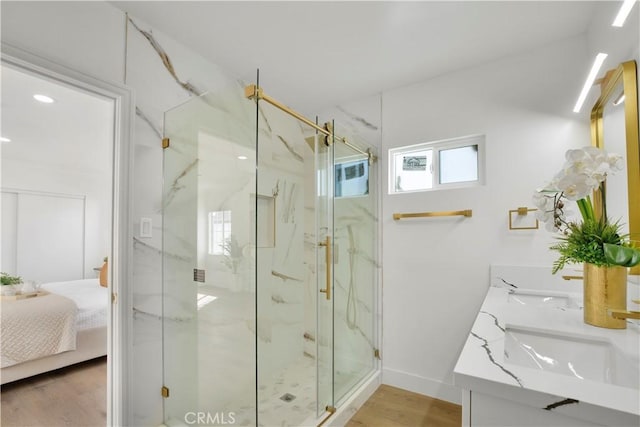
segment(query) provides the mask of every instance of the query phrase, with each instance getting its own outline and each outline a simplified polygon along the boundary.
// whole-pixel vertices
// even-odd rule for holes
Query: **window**
[[[228,242],[231,236],[231,213],[230,209],[225,211],[215,211],[209,212],[208,217],[209,238],[208,241],[208,253],[212,255],[229,255]]]
[[[484,144],[485,138],[482,134],[467,137],[438,141],[396,148],[389,150],[389,193],[394,194],[410,192],[434,190],[481,185],[484,181]]]
[[[369,166],[368,159],[337,163],[335,165],[335,184],[334,193],[335,197],[348,197],[363,196],[369,194]]]

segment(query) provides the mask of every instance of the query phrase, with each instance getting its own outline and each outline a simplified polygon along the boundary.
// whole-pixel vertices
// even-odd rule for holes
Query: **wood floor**
[[[103,427],[106,423],[106,357],[73,366],[2,386],[0,396],[1,426],[6,427]],[[381,385],[347,424],[346,427],[427,427],[459,427],[461,423],[461,406],[386,385]]]
[[[104,427],[106,423],[106,387],[107,369],[106,356],[66,368],[61,369],[2,386],[0,392],[0,426],[5,427],[56,427],[60,426],[79,427]]]
[[[436,427],[461,427],[462,411],[461,406],[451,403],[386,385],[381,385],[346,425],[346,427],[358,427],[362,426],[373,427],[398,427],[402,426],[413,427],[431,426]]]

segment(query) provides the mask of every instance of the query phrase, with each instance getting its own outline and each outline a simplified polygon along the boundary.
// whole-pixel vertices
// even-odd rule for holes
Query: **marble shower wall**
[[[311,272],[307,256],[309,245],[305,240],[313,239],[315,219],[306,181],[307,170],[314,171],[314,157],[312,149],[305,141],[304,130],[301,123],[265,102],[260,102],[258,146],[258,196],[265,198],[270,198],[275,206],[275,220],[264,227],[273,227],[273,240],[257,247],[258,287],[257,291],[258,305],[258,346],[259,382],[266,381],[297,360],[303,357],[305,336],[312,340],[316,329],[305,330],[304,319],[309,310],[315,312],[315,299],[311,305],[309,290],[307,286]],[[258,217],[269,217],[271,206],[266,204],[259,208]],[[258,230],[259,235],[266,230]]]
[[[185,132],[200,141],[187,152],[175,152],[177,144],[170,148],[176,162],[165,196],[182,225],[168,228],[165,272],[169,269],[167,289],[169,296],[164,314],[170,318],[165,325],[177,339],[170,344],[168,356],[183,361],[184,387],[183,399],[175,398],[171,411],[178,414],[188,408],[205,390],[185,387],[189,381],[195,381],[203,367],[194,362],[194,354],[185,350],[204,339],[212,339],[229,349],[224,330],[243,336],[238,342],[250,342],[251,333],[259,336],[260,379],[264,381],[281,375],[283,369],[301,358],[315,358],[317,344],[326,346],[327,340],[316,343],[316,286],[315,183],[313,150],[304,138],[312,133],[298,122],[264,105],[260,116],[259,181],[258,194],[267,202],[258,206],[258,216],[263,217],[262,209],[270,209],[269,198],[275,203],[274,245],[252,248],[251,227],[236,228],[234,234],[243,250],[241,264],[236,275],[221,261],[203,255],[206,242],[190,233],[204,222],[208,211],[230,209],[241,224],[251,220],[252,212],[242,207],[251,206],[255,191],[251,172],[236,164],[237,174],[233,180],[223,177],[205,184],[195,178],[221,166],[201,162],[212,157],[207,147],[225,147],[224,141],[245,140],[250,132],[229,118],[255,114],[255,105],[242,97],[242,84],[224,73],[220,68],[134,17],[128,17],[126,84],[136,91],[135,151],[134,156],[134,230],[138,230],[140,218],[152,218],[154,236],[144,239],[135,232],[133,266],[133,365],[131,371],[132,420],[134,425],[157,425],[162,423],[162,401],[158,391],[163,384],[162,355],[162,170],[163,154],[160,142],[164,132],[164,113],[206,92],[230,94],[223,100],[214,96],[198,109],[204,112],[214,110],[216,126],[195,135],[193,129],[175,129],[178,135]],[[194,293],[199,292],[185,277],[195,265],[207,271],[206,285],[223,295],[225,291],[233,292],[234,301],[218,320],[213,314],[200,313],[201,320],[219,325],[220,335],[203,335],[203,323],[195,324]],[[336,285],[337,320],[347,332],[336,337],[337,349],[344,349],[345,371],[356,371],[358,365],[353,361],[369,354],[376,331],[348,327],[346,304],[341,307],[339,301],[348,301],[348,287]],[[356,105],[340,107],[326,114],[375,147],[379,146],[379,117],[371,101]],[[368,240],[362,224],[352,229],[363,246],[357,248],[355,269],[360,272],[358,282],[366,283],[359,295],[358,325],[371,325],[370,316],[377,312],[367,293],[376,279],[362,272],[373,265],[367,259],[376,259],[377,239]],[[237,363],[218,375],[218,388],[206,391],[212,395],[225,389],[225,381],[240,394],[241,386],[230,384],[243,372],[241,364]],[[255,289],[253,268],[257,268],[258,329],[254,332],[252,314],[239,299],[250,298]],[[373,224],[377,209],[367,205],[354,208],[364,217]],[[228,164],[239,154],[248,155],[247,165],[255,164],[249,152],[223,152]],[[346,238],[347,228],[337,230],[341,240]],[[199,351],[200,360],[216,348]],[[336,267],[336,275],[343,275],[344,263]],[[350,255],[345,252],[337,255],[346,261]],[[242,408],[251,418],[253,410]],[[250,425],[256,421],[248,419],[241,422]],[[255,349],[247,349],[247,354],[255,354]],[[340,252],[347,250],[347,245],[341,245]],[[243,394],[256,392],[248,389]]]
[[[158,425],[162,423],[162,400],[158,392],[163,384],[162,356],[162,209],[163,155],[161,145],[164,129],[164,113],[169,110],[206,92],[221,91],[225,88],[238,88],[238,99],[228,107],[217,107],[229,111],[240,111],[242,84],[229,77],[218,67],[134,17],[129,15],[128,26],[126,68],[126,84],[135,90],[136,102],[133,214],[135,230],[139,230],[140,218],[151,218],[153,222],[153,234],[151,238],[144,238],[134,232],[133,275],[133,358],[131,372],[132,421],[134,425]],[[167,180],[168,188],[165,198],[182,222],[174,227],[168,226],[166,263],[165,268],[172,285],[167,288],[172,298],[165,308],[165,314],[172,319],[166,323],[168,328],[177,328],[174,335],[181,340],[169,344],[169,356],[182,361],[181,366],[190,372],[184,372],[184,382],[193,381],[197,372],[193,359],[197,354],[183,350],[194,346],[197,339],[193,320],[195,299],[193,283],[184,284],[185,278],[191,275],[196,262],[195,235],[188,235],[195,230],[197,158],[197,146],[189,146],[190,153],[178,151],[179,141],[171,149],[175,163]],[[185,408],[192,404],[195,395],[173,393],[172,404]],[[193,142],[193,129],[174,129],[177,138],[180,134]]]

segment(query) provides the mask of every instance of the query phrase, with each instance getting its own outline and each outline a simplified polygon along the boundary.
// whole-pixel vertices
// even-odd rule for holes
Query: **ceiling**
[[[2,142],[1,153],[3,165],[14,160],[28,162],[38,168],[51,168],[89,173],[108,173],[111,167],[111,148],[113,144],[114,110],[113,101],[101,98],[74,88],[2,65],[1,70],[1,125],[2,137],[11,138],[11,142]],[[54,99],[55,103],[45,104],[37,101],[33,98],[33,94],[44,94]]]
[[[234,76],[253,80],[255,69],[260,68],[260,80],[267,93],[309,115],[313,115],[329,107],[430,78],[585,33],[600,3],[589,1],[469,1],[375,2],[353,1],[326,2],[296,1],[285,2],[211,1],[116,1],[111,3],[196,51]]]

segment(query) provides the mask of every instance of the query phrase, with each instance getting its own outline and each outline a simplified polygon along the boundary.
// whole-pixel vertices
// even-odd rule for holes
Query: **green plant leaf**
[[[612,264],[627,267],[632,267],[640,263],[640,250],[634,248],[605,243],[604,246],[604,253],[607,261]]]

